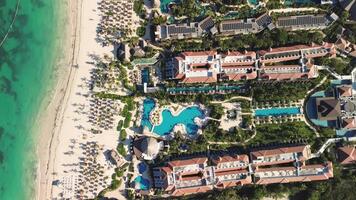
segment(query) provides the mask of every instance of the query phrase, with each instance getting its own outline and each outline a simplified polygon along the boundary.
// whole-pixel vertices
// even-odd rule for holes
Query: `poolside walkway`
[[[279,13],[294,12],[309,11],[320,11],[318,10],[320,9],[311,7],[307,7],[305,8],[289,8],[273,9],[268,11],[269,14],[274,13]]]
[[[312,93],[323,84],[327,81],[328,77],[326,75],[316,86],[308,91],[304,97],[302,101],[302,105],[305,105],[305,102],[308,96]],[[314,131],[317,137],[321,137],[320,136],[319,132],[315,129],[313,125],[309,123],[309,121],[305,118],[306,114],[305,112],[306,112],[304,107],[303,106],[303,111],[304,117],[302,119],[307,125],[310,128]]]
[[[211,101],[211,103],[222,103],[230,101],[236,99],[241,99],[249,101],[252,101],[252,98],[251,97],[241,96],[237,96],[233,97],[229,98],[231,99],[227,99],[223,101]]]

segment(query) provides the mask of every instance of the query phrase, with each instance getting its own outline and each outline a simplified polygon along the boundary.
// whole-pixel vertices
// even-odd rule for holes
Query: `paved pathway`
[[[241,96],[236,96],[234,97],[229,98],[231,99],[227,99],[223,101],[211,101],[211,103],[216,103],[229,102],[230,100],[237,99],[241,99],[249,101],[252,101],[252,98],[251,97]]]
[[[324,70],[328,71],[331,75],[337,79],[341,80],[346,79],[350,79],[352,78],[351,75],[340,75],[330,68],[331,67],[326,66],[314,65],[316,66],[318,70]]]
[[[349,141],[356,141],[356,137],[342,137],[338,138],[331,138],[326,141],[317,152],[312,154],[312,158],[319,157],[320,157],[321,154],[332,144],[342,140]]]
[[[295,12],[299,11],[297,12],[304,11],[317,11],[320,9],[316,8],[310,7],[308,8],[289,8],[275,9],[269,10],[268,13],[271,14],[272,12],[277,13],[283,12],[281,13],[290,12]]]

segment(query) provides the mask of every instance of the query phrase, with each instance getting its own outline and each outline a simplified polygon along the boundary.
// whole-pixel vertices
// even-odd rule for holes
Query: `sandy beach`
[[[43,110],[38,122],[40,134],[38,140],[37,152],[39,161],[37,171],[37,184],[36,199],[50,199],[58,197],[75,198],[75,193],[78,189],[76,185],[80,179],[78,179],[80,158],[83,153],[82,147],[85,143],[93,141],[97,142],[100,150],[116,148],[118,135],[114,130],[108,130],[102,135],[87,135],[89,127],[87,112],[89,112],[90,102],[90,97],[88,84],[91,75],[90,71],[95,67],[91,64],[94,62],[93,58],[97,56],[112,55],[113,47],[111,46],[102,47],[96,40],[96,29],[100,20],[100,16],[97,10],[97,4],[99,0],[89,1],[76,0],[67,2],[68,20],[67,39],[63,42],[63,47],[68,54],[60,61],[64,68],[58,70],[57,74],[58,81],[53,92],[48,102],[44,103]],[[102,163],[105,168],[104,176],[110,176],[114,169],[100,154],[98,163]],[[103,185],[97,186],[98,193],[102,189],[106,187],[105,183],[110,182],[110,178],[103,183]],[[53,184],[53,181],[60,181],[60,185]]]

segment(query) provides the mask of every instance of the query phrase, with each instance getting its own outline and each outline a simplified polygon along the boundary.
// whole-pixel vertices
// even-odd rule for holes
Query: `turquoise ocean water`
[[[20,0],[18,12],[16,19],[7,39],[0,48],[0,200],[21,200],[32,199],[33,191],[36,187],[34,180],[35,169],[36,165],[35,150],[35,138],[36,134],[34,124],[36,117],[39,112],[41,103],[53,84],[53,80],[54,62],[57,55],[55,49],[59,48],[58,23],[58,17],[60,12],[59,3],[64,1],[48,0]],[[8,29],[13,19],[17,4],[17,0],[0,0],[0,41],[2,40]]]

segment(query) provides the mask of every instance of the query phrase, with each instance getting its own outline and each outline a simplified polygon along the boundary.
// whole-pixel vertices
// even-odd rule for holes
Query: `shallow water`
[[[34,178],[36,163],[34,143],[34,138],[37,133],[30,131],[36,128],[34,124],[43,99],[48,91],[54,80],[53,73],[54,69],[53,64],[56,56],[55,47],[58,42],[57,25],[59,10],[56,0],[21,0],[19,6],[18,12],[12,28],[3,44],[0,48],[0,200],[15,199],[31,199],[35,185]],[[0,42],[8,31],[16,10],[17,0],[0,0]]]

